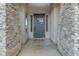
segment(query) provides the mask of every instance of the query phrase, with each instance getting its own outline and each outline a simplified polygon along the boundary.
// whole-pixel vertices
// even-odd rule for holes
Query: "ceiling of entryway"
[[[50,6],[50,4],[48,3],[29,3],[28,5],[32,6],[36,6],[41,7]]]

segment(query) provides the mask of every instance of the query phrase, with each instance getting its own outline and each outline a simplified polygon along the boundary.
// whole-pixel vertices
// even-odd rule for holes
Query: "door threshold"
[[[32,38],[35,39],[41,39],[41,40],[46,38]]]

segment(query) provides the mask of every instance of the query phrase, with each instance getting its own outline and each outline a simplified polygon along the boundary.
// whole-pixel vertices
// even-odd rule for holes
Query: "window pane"
[[[48,15],[46,15],[46,32],[48,32]]]
[[[27,17],[26,15],[25,24],[25,28],[27,32]]]
[[[25,22],[26,28],[27,26],[27,17]]]
[[[31,33],[32,31],[32,15],[30,16],[31,20]]]

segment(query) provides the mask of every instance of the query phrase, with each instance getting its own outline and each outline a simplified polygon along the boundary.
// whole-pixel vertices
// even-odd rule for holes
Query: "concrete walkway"
[[[55,45],[50,42],[52,41],[48,40],[42,40],[38,39],[40,40],[36,39],[38,40],[29,40],[29,42],[25,45],[23,49],[20,53],[19,56],[60,56],[59,52],[57,50]]]

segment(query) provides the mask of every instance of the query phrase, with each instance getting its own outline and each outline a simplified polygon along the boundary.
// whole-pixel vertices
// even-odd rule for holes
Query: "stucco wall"
[[[20,4],[19,5],[19,18],[20,22],[19,26],[20,24],[21,34],[23,39],[21,40],[22,44],[25,44],[28,38],[27,37],[28,32],[27,34],[26,30],[25,22],[26,18],[26,10],[27,12],[26,7],[28,5],[26,5],[22,3]]]
[[[56,44],[59,42],[57,42],[58,40],[58,32],[57,34],[58,30],[58,25],[60,18],[59,19],[60,13],[60,4],[51,4],[50,19],[50,36],[52,41]]]

